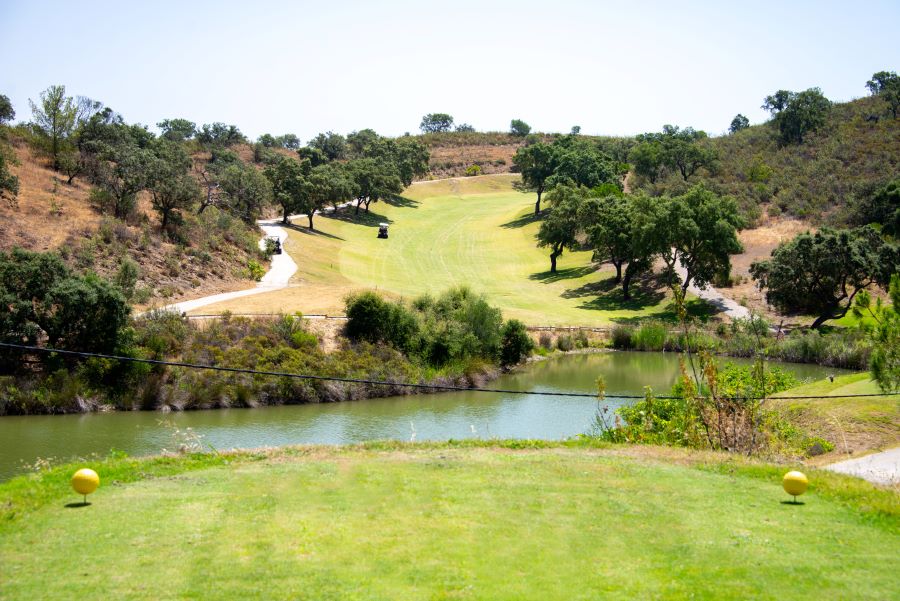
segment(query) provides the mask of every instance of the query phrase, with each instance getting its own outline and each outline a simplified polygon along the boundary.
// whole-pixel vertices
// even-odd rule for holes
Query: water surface
[[[179,440],[173,430],[190,428],[202,437],[202,442],[218,449],[243,448],[305,443],[343,444],[378,439],[415,440],[440,440],[479,437],[561,439],[589,431],[598,404],[590,398],[467,392],[403,396],[342,403],[164,413],[156,412],[125,412],[52,416],[0,417],[0,480],[20,472],[40,458],[58,461],[118,450],[133,455],[153,454],[177,448]],[[536,363],[491,382],[490,387],[516,390],[593,393],[598,374],[605,378],[609,404],[614,407],[630,401],[614,397],[618,394],[641,394],[647,384],[660,394],[667,392],[678,375],[678,354],[664,353],[613,352],[563,356]],[[777,365],[794,373],[801,380],[822,378],[829,374],[843,371],[818,366],[785,363]]]

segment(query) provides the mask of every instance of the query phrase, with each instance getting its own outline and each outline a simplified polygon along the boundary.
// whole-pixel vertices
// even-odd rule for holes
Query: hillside
[[[779,145],[777,129],[770,123],[755,125],[734,134],[711,138],[707,142],[719,157],[712,171],[703,170],[686,183],[679,174],[671,173],[655,185],[644,182],[644,187],[654,193],[677,192],[699,181],[705,182],[721,193],[735,197],[748,216],[755,219],[765,215],[775,217],[785,214],[815,224],[843,224],[848,220],[848,205],[856,198],[871,193],[873,189],[900,175],[900,120],[885,114],[883,100],[873,97],[867,97],[844,103],[834,103],[823,126],[807,136],[802,144]]]
[[[126,256],[139,266],[139,282],[134,300],[137,304],[160,303],[249,287],[252,283],[247,268],[249,260],[263,261],[256,249],[259,232],[213,207],[200,216],[188,215],[179,241],[160,234],[158,216],[150,209],[147,192],[139,194],[136,215],[126,220],[116,219],[99,211],[90,198],[91,186],[79,177],[68,185],[64,176],[52,170],[43,158],[36,156],[23,138],[9,135],[16,161],[10,165],[11,173],[19,178],[19,193],[15,206],[0,202],[0,251],[18,247],[34,251],[58,251],[71,266],[79,270],[93,270],[104,276],[114,276]],[[238,153],[252,158],[252,149],[245,147]]]

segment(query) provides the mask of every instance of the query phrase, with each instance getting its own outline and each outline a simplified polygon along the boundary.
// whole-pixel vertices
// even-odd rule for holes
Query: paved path
[[[750,310],[737,302],[724,296],[710,285],[705,290],[698,287],[692,282],[688,287],[688,291],[697,296],[707,301],[719,310],[733,319],[750,319]],[[675,270],[682,281],[686,278],[687,272],[680,264],[677,264]]]
[[[825,466],[824,469],[849,475],[856,476],[877,484],[888,485],[900,484],[900,447],[889,450],[839,462]]]
[[[254,287],[249,289],[213,295],[169,305],[161,308],[163,310],[174,311],[186,313],[201,307],[228,300],[280,289],[287,287],[291,278],[298,269],[296,264],[285,250],[280,254],[272,256],[270,269]],[[259,242],[261,250],[265,248],[265,238],[271,236],[278,237],[283,250],[289,233],[282,227],[276,225],[279,220],[274,219],[257,222],[266,235]]]

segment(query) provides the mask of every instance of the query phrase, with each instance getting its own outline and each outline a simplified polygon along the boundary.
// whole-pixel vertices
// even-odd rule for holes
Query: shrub
[[[403,305],[388,302],[373,292],[365,292],[349,297],[346,303],[347,322],[344,333],[353,341],[386,342],[401,350],[411,350],[419,333],[418,323],[413,315]]]
[[[518,364],[532,352],[534,345],[530,337],[524,324],[517,320],[510,320],[503,326],[500,356],[501,365],[506,366]]]
[[[566,334],[558,337],[556,342],[558,350],[565,352],[571,351],[575,346],[574,338],[570,335]]]
[[[549,350],[553,348],[552,337],[550,333],[546,332],[541,332],[539,336],[539,346],[544,349]]]
[[[611,335],[611,340],[613,348],[621,350],[626,350],[634,347],[633,341],[634,327],[627,325],[617,324],[612,328]]]
[[[249,274],[251,278],[255,281],[260,281],[265,274],[265,270],[256,260],[250,259],[247,265]]]
[[[465,173],[466,176],[476,176],[481,175],[482,171],[481,166],[477,164],[473,164],[466,168]]]

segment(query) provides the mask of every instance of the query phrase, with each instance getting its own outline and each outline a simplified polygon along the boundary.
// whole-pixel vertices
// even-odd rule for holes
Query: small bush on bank
[[[626,350],[634,348],[632,338],[634,334],[634,327],[628,325],[616,324],[611,331],[611,343],[613,348],[621,350]]]
[[[666,325],[660,322],[649,322],[642,323],[632,335],[632,344],[635,349],[643,351],[661,351],[665,349],[665,344],[667,339],[668,329]]]

